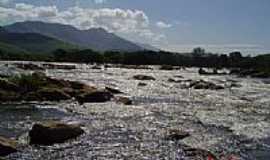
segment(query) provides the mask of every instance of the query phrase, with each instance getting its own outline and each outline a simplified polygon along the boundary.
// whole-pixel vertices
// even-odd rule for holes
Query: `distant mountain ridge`
[[[23,51],[23,52],[40,53],[49,53],[55,50],[60,48],[65,49],[75,49],[79,47],[77,47],[68,43],[49,37],[40,34],[34,33],[15,33],[9,32],[5,29],[1,27],[0,28],[0,40],[1,46],[0,44],[0,49],[5,50],[9,50],[12,48]]]
[[[144,48],[137,44],[120,37],[112,33],[107,32],[105,29],[99,28],[95,28],[87,30],[80,30],[72,26],[62,24],[54,23],[48,23],[36,21],[28,21],[24,22],[18,22],[4,27],[4,29],[10,32],[15,33],[35,33],[50,37],[72,44],[82,47],[86,48],[90,48],[99,51],[112,51],[110,50],[119,51],[128,51],[130,52],[144,50]]]

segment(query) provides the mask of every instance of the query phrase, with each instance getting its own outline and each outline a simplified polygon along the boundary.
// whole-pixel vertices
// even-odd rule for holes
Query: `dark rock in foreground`
[[[61,123],[55,122],[49,122],[51,123],[40,124],[36,124],[34,125],[29,133],[30,143],[31,144],[47,145],[51,145],[57,143],[62,143],[70,139],[73,139],[79,136],[84,133],[84,130],[79,127],[81,126],[75,125],[69,125]]]
[[[156,80],[154,77],[145,75],[136,75],[132,77],[136,80]]]
[[[16,142],[13,140],[2,137],[0,137],[0,156],[6,156],[12,153],[17,152],[16,146]]]

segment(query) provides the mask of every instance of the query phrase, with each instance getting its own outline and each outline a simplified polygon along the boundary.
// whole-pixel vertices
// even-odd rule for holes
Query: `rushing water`
[[[16,138],[23,142],[19,152],[11,155],[6,159],[127,159],[149,159],[153,160],[160,159],[192,159],[185,156],[183,148],[187,145],[196,148],[207,149],[218,156],[227,155],[235,155],[245,160],[270,160],[270,87],[269,80],[252,79],[227,76],[201,76],[197,74],[197,69],[191,69],[175,71],[145,70],[121,69],[111,68],[104,70],[93,70],[85,65],[79,65],[77,70],[46,70],[47,75],[52,77],[84,82],[101,88],[107,86],[118,88],[134,100],[134,105],[126,106],[113,102],[94,104],[85,104],[81,106],[72,101],[50,104],[1,105],[0,110],[0,135]],[[65,122],[81,124],[87,132],[80,137],[63,144],[45,147],[27,145],[27,132],[36,121],[60,120]],[[180,79],[180,75],[187,79],[202,79],[226,86],[232,83],[239,84],[239,88],[227,88],[223,90],[203,90],[183,89],[184,84],[167,82],[169,78]],[[167,129],[175,129],[173,128],[186,130],[192,135],[179,142],[171,142],[163,139]],[[157,81],[145,81],[148,86],[138,87],[139,81],[131,79],[134,74],[142,74],[154,76]]]

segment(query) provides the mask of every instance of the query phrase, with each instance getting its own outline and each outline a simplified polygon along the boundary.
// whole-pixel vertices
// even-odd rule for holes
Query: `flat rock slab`
[[[71,139],[75,138],[79,136],[84,133],[84,131],[80,126],[76,125],[70,125],[57,122],[49,122],[51,123],[35,124],[32,128],[32,129],[29,133],[30,140],[30,144],[49,145],[51,145],[57,143],[63,143],[68,140]]]

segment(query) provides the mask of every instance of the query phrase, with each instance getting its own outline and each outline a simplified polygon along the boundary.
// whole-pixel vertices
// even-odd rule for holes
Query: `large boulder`
[[[0,156],[6,156],[12,153],[17,152],[16,145],[17,145],[16,141],[2,137],[0,135]]]
[[[145,75],[136,75],[132,77],[136,80],[156,80],[154,77]]]
[[[47,145],[51,145],[57,143],[63,143],[68,140],[71,139],[73,139],[79,136],[84,133],[84,131],[80,126],[76,125],[70,125],[57,122],[49,122],[51,123],[35,124],[34,125],[29,133],[30,143],[31,144]]]
[[[112,97],[113,99],[113,94],[105,90],[94,90],[90,92],[87,92],[83,93],[78,96],[76,96],[77,101],[81,104],[86,103],[101,103],[106,102],[111,100]]]

